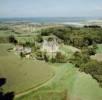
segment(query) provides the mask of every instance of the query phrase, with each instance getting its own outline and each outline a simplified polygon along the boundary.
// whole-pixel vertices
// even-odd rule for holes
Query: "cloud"
[[[101,11],[102,11],[102,7],[96,7],[96,10]]]

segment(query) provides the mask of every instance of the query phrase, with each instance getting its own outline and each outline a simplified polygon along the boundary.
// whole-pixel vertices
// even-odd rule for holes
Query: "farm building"
[[[25,47],[22,45],[17,45],[14,47],[14,51],[19,54],[22,53],[24,54],[26,58],[29,58],[32,51],[31,48],[27,46]]]
[[[56,54],[59,50],[59,46],[56,40],[57,39],[54,39],[50,41],[48,40],[44,40],[42,44],[41,51],[44,52],[48,53],[49,54],[53,54],[51,53]]]

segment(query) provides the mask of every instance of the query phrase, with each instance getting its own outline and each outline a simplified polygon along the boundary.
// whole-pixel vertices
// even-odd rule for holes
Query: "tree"
[[[75,52],[72,57],[71,59],[70,57],[70,62],[74,64],[76,66],[74,67],[79,67],[80,69],[80,65],[88,62],[90,58],[89,55],[85,54],[86,53]]]
[[[33,44],[27,41],[26,42],[24,45],[26,47],[31,47],[32,45]]]
[[[47,63],[49,61],[46,51],[44,54],[44,59]]]
[[[82,49],[82,53],[90,56],[93,55],[97,54],[96,53],[96,49],[94,48],[93,47],[93,46],[89,47],[83,47]]]
[[[22,58],[26,57],[25,56],[23,52],[20,52],[20,57]]]
[[[65,56],[65,54],[64,56],[61,52],[57,52],[55,58],[56,62],[60,63],[64,63],[68,61],[67,60]]]
[[[10,92],[4,93],[3,92],[2,86],[6,83],[6,79],[4,78],[0,78],[0,100],[13,100],[14,98],[14,92]]]
[[[18,42],[12,34],[10,37],[9,35],[9,42],[15,44],[19,43]]]
[[[92,75],[93,78],[97,80],[100,84],[102,87],[102,62],[98,62],[94,60],[89,60],[88,62],[80,65],[80,71],[84,71],[84,72],[89,74]]]
[[[93,48],[96,50],[98,47],[96,43],[94,41],[93,43]]]
[[[43,39],[41,35],[40,34],[36,36],[36,41],[40,43],[43,42]]]
[[[37,51],[36,54],[36,59],[40,60],[44,60],[44,59],[43,55],[41,51]]]
[[[88,51],[89,55],[95,55],[96,54],[96,50],[92,47],[87,49],[89,50]]]

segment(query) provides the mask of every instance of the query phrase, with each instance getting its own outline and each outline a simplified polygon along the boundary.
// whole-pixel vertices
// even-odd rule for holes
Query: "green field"
[[[80,52],[80,49],[78,49],[72,46],[64,45],[60,45],[59,50],[60,48],[60,51],[66,55],[68,59],[72,57],[73,53],[78,52],[76,51]]]
[[[6,50],[12,47],[12,45],[8,44],[0,44],[0,77],[6,78],[7,80],[7,81],[3,88],[5,92],[8,91],[13,91],[17,94],[25,91],[38,86],[49,80],[53,75],[53,71],[49,65],[44,62],[31,60],[26,59],[22,59],[13,52],[9,52]]]
[[[99,44],[97,45],[98,47],[96,51],[98,53],[102,53],[102,44]]]
[[[34,36],[23,36],[19,37],[16,37],[17,41],[20,43],[26,43],[27,42],[34,43]]]
[[[4,36],[2,37],[6,36],[15,35],[15,33],[9,30],[4,31],[6,30],[0,30],[0,36]]]
[[[102,61],[102,44],[99,44],[97,45],[96,54],[92,56],[91,57],[93,60]]]
[[[7,79],[7,81],[5,85],[3,87],[4,92],[10,91],[14,91],[17,97],[17,95],[21,94],[26,92],[26,95],[18,96],[18,98],[15,98],[15,100],[102,100],[102,88],[99,87],[99,85],[96,80],[95,80],[88,74],[82,73],[84,72],[79,72],[77,68],[75,68],[73,64],[68,63],[60,64],[62,63],[57,64],[59,63],[52,64],[50,63],[46,63],[43,61],[34,60],[28,59],[22,59],[17,55],[13,52],[9,52],[8,50],[9,48],[13,48],[13,45],[9,44],[0,44],[0,77],[3,77]],[[70,58],[74,52],[79,51],[81,51],[80,50],[71,46],[68,46],[64,45],[60,47],[60,50],[66,54],[68,58]],[[21,42],[24,38],[24,41],[28,41],[32,39],[32,37],[27,38],[27,37],[17,37],[19,38]],[[102,45],[98,45],[97,53],[102,53]]]
[[[34,91],[30,93],[29,94],[16,99],[17,100],[102,100],[102,88],[99,87],[99,85],[91,76],[84,73],[79,72],[78,69],[76,69],[73,65],[68,63],[69,64],[53,64],[53,67],[52,67],[55,71],[56,73],[54,77],[49,81],[41,88],[36,91]]]
[[[56,64],[46,63],[42,61],[23,59],[22,59],[18,56],[13,53],[15,52],[7,52],[8,48],[12,48],[14,46],[10,44],[0,44],[0,77],[3,77],[7,79],[7,81],[5,85],[3,87],[4,91],[13,91],[16,93],[16,97],[17,97],[17,95],[24,93],[31,90],[32,88],[36,90],[31,91],[26,94],[14,99],[17,100],[102,100],[102,88],[100,88],[98,83],[89,75],[78,71],[78,69],[73,66],[73,65],[69,63],[61,64]],[[63,49],[66,50],[67,46]]]

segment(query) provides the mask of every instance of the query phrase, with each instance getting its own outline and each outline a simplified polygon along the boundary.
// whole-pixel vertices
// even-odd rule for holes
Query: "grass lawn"
[[[16,39],[18,40],[18,42],[22,43],[31,42],[31,43],[35,41],[33,34],[32,36],[24,36],[18,37],[17,35]]]
[[[90,57],[93,59],[98,61],[102,61],[102,44],[98,44],[97,46],[98,48],[96,50],[96,54]]]
[[[79,72],[78,69],[76,69],[73,65],[68,63],[69,64],[56,64],[52,65],[55,67],[53,67],[56,72],[56,74],[53,78],[53,79],[46,83],[45,86],[44,86],[36,91],[33,92],[27,95],[23,96],[22,97],[17,99],[18,100],[102,100],[102,88],[100,88],[98,84],[91,76],[84,73]]]
[[[6,84],[3,87],[3,88],[5,92],[8,91],[14,91],[16,94],[37,86],[40,85],[45,82],[51,78],[52,78],[53,74],[53,71],[49,65],[44,62],[31,60],[26,59],[22,59],[18,56],[13,53],[11,53],[7,52],[7,49],[13,46],[9,44],[0,44],[0,77],[6,78],[7,80]]]
[[[9,47],[10,48],[13,48],[13,45],[9,44],[2,44],[4,43],[0,44],[0,58],[2,58],[2,56],[7,56],[11,55],[11,52],[8,52]]]
[[[77,51],[80,52],[80,50],[72,46],[64,45],[60,45],[60,48],[59,48],[62,53],[66,54],[67,58],[69,59],[73,54],[74,53]]]
[[[0,30],[0,36],[4,36],[2,37],[6,36],[6,37],[11,35],[15,35],[15,33],[10,31],[11,30],[5,30],[7,31],[3,30]]]
[[[89,75],[82,72],[79,72],[77,68],[75,68],[72,64],[68,63],[62,64],[49,64],[51,63],[46,64],[45,62],[22,59],[18,56],[12,53],[8,53],[7,50],[9,48],[13,46],[9,44],[0,44],[0,77],[4,77],[7,78],[7,82],[4,86],[4,91],[13,91],[16,93],[24,92],[24,91],[37,86],[43,83],[43,86],[35,91],[32,91],[32,92],[20,97],[21,98],[15,98],[15,100],[102,100],[102,88],[100,88],[98,83]],[[53,76],[53,72],[55,72],[55,76]],[[67,52],[67,49],[63,49],[66,50]]]
[[[96,51],[98,53],[102,53],[102,44],[99,44],[97,45],[98,47]]]

